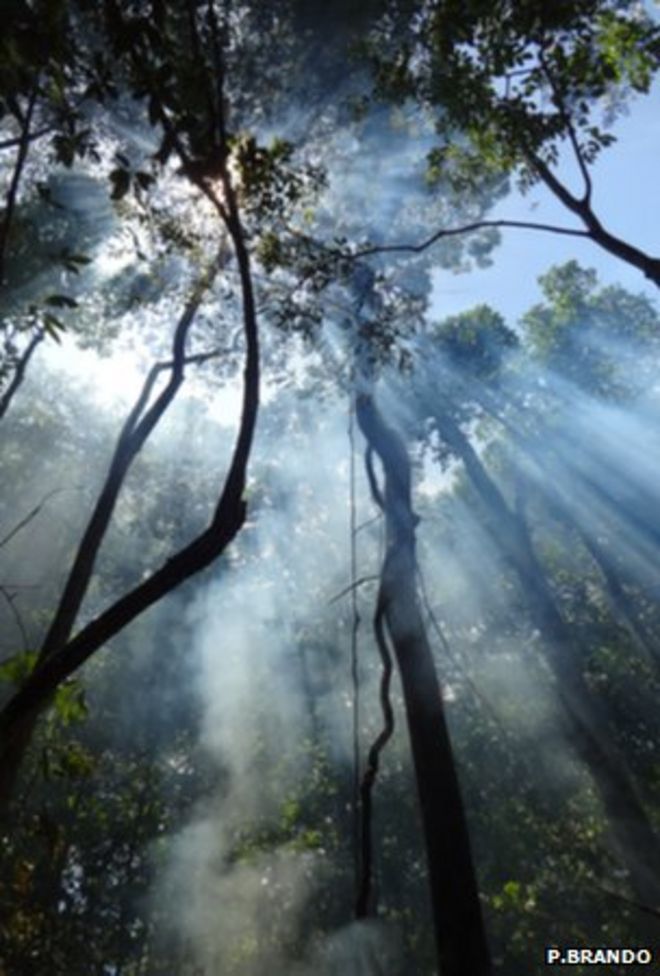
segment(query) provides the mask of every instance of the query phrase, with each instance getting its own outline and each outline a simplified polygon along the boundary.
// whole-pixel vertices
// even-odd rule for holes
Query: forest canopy
[[[623,152],[658,98],[660,26],[651,5],[626,0],[314,3],[309,0],[5,0],[0,51],[0,976],[278,976],[520,976],[572,964],[575,973],[589,972],[589,949],[610,947],[608,973],[650,963],[660,932],[659,588],[660,258],[645,231],[658,197]],[[642,213],[612,207],[634,187]],[[534,266],[533,249],[558,257]]]

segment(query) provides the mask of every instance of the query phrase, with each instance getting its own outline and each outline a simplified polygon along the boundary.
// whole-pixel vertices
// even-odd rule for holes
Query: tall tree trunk
[[[492,970],[469,839],[468,829],[450,740],[446,723],[440,686],[418,602],[415,584],[415,528],[417,520],[412,510],[409,460],[405,446],[395,432],[385,424],[370,395],[357,397],[356,412],[359,426],[369,446],[381,460],[385,475],[383,499],[387,530],[386,553],[381,575],[381,593],[385,623],[394,651],[401,679],[427,853],[434,930],[441,976],[488,976]]]
[[[214,261],[199,280],[174,331],[172,361],[152,366],[140,393],[121,430],[105,481],[79,545],[58,605],[39,651],[37,667],[60,651],[70,638],[91,581],[98,554],[113,516],[119,495],[131,466],[141,449],[172,403],[184,379],[186,341],[195,316],[204,296],[216,277],[220,262]],[[33,736],[38,716],[36,711],[23,718],[13,732],[11,749],[0,752],[4,760],[0,772],[0,810],[2,806],[2,797],[9,798],[13,793],[23,758]],[[152,405],[148,403],[158,376],[163,371],[170,371],[169,380]]]
[[[243,526],[247,510],[244,492],[259,406],[260,371],[258,326],[249,254],[228,178],[225,193],[231,201],[232,211],[226,218],[226,225],[233,244],[238,267],[243,307],[243,322],[246,347],[242,411],[237,437],[228,471],[208,527],[144,580],[123,596],[71,637],[75,618],[69,621],[62,632],[68,635],[50,647],[24,684],[0,711],[0,812],[9,803],[21,760],[32,733],[36,717],[50,702],[58,687],[97,651],[145,611],[192,576],[206,568],[222,554]],[[139,442],[150,412],[138,423],[137,418],[145,406],[143,402],[130,429]]]
[[[486,511],[488,528],[499,548],[517,575],[534,624],[545,639],[545,658],[556,680],[558,698],[563,705],[563,722],[566,735],[587,767],[600,796],[610,826],[611,834],[628,869],[632,886],[642,901],[660,904],[660,841],[654,832],[626,768],[626,764],[611,734],[607,711],[589,689],[584,677],[579,651],[558,609],[528,534],[526,524],[511,510],[458,425],[447,411],[436,410],[434,415],[440,434],[463,462],[466,472]]]

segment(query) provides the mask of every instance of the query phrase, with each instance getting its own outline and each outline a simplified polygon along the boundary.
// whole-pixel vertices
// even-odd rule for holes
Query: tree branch
[[[70,676],[101,647],[150,607],[188,579],[208,566],[223,552],[239,531],[245,520],[247,509],[243,496],[249,456],[253,439],[259,403],[259,352],[258,335],[250,277],[249,259],[240,236],[237,243],[239,266],[242,272],[246,350],[243,406],[239,430],[229,469],[219,500],[208,528],[176,553],[157,570],[86,625],[79,633],[40,662],[25,683],[0,711],[0,737],[4,738],[1,756],[4,761],[12,754],[14,734],[21,741],[22,724],[30,720],[47,704],[57,687]],[[6,802],[11,781],[7,775],[2,799]]]
[[[37,140],[54,131],[56,125],[50,124],[32,132],[27,135],[27,141],[32,142]],[[21,135],[0,141],[0,151],[3,151],[19,147],[24,137]]]
[[[383,253],[421,253],[442,239],[469,233],[488,228],[510,228],[534,230],[576,237],[590,237],[589,232],[578,228],[571,228],[542,223],[510,220],[483,220],[457,227],[439,230],[423,241],[417,244],[403,244],[377,245],[360,249],[344,256],[350,259],[358,259]]]
[[[40,513],[45,504],[53,497],[60,493],[73,489],[60,488],[53,490],[46,494],[34,509],[14,526],[4,538],[0,539],[0,548],[2,548],[7,544]]]
[[[238,266],[242,299],[245,352],[243,399],[238,434],[226,478],[208,528],[175,554],[164,564],[88,624],[74,637],[58,644],[54,640],[49,655],[42,659],[25,683],[0,712],[0,733],[4,738],[1,758],[5,764],[29,738],[25,733],[41,708],[47,705],[57,687],[72,674],[93,654],[146,610],[188,579],[208,566],[221,555],[243,526],[248,511],[244,496],[248,464],[255,432],[259,403],[260,371],[259,336],[249,257],[235,195],[227,169],[224,165],[221,176],[226,207],[215,197],[214,201],[231,239]],[[139,421],[139,410],[133,410],[120,436],[120,443],[127,442],[132,447],[146,433],[155,408],[182,373],[186,330],[178,327],[174,343],[174,358],[180,365],[173,370],[170,382],[152,409]],[[0,777],[0,800],[7,800],[13,781],[10,771],[6,769]],[[174,131],[175,148],[185,149]],[[64,615],[61,622],[63,633],[70,624]],[[149,398],[142,395],[140,399],[143,409]],[[159,114],[169,123],[162,106]]]
[[[612,234],[604,228],[587,201],[575,197],[557,177],[548,164],[537,155],[529,151],[527,155],[529,166],[536,171],[539,177],[559,200],[572,212],[581,219],[587,230],[580,236],[586,236],[605,250],[639,270],[658,287],[660,287],[660,258],[654,257]]]
[[[16,594],[11,594],[6,586],[0,585],[0,594],[5,600],[16,623],[18,629],[20,633],[24,652],[29,651],[29,644],[27,632],[21,615],[15,604]]]
[[[40,650],[39,661],[46,659],[64,645],[70,636],[91,579],[98,554],[114,512],[119,494],[132,463],[174,399],[184,379],[185,345],[195,316],[204,296],[213,283],[218,272],[223,252],[199,279],[177,324],[172,341],[173,358],[171,362],[154,364],[149,372],[140,393],[121,430],[105,480],[94,509],[80,543],[56,612]],[[169,369],[171,375],[166,385],[150,407],[146,409],[157,378],[165,369]]]
[[[550,86],[553,99],[563,122],[584,182],[584,192],[581,200],[586,206],[590,206],[592,194],[592,182],[588,167],[586,163],[570,113],[562,95],[544,56],[542,51],[539,55],[539,62]]]
[[[34,334],[28,345],[23,352],[18,362],[14,368],[14,374],[7,388],[0,399],[0,420],[4,417],[8,410],[14,397],[24,380],[26,371],[30,361],[39,344],[45,339],[45,330],[39,329]]]
[[[6,252],[11,222],[13,218],[20,182],[28,152],[29,140],[29,132],[38,92],[37,84],[35,84],[29,97],[25,114],[21,121],[22,128],[15,165],[9,187],[6,196],[6,204],[0,227],[0,288],[4,283],[4,271]]]
[[[328,605],[331,605],[337,602],[343,597],[350,593],[354,593],[356,589],[365,583],[376,581],[381,577],[378,575],[368,575],[366,576],[360,577],[343,589],[328,601]]]

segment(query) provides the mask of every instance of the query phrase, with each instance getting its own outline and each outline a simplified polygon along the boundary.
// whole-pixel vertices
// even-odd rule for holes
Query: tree
[[[82,600],[87,590],[96,557],[128,467],[181,384],[186,357],[186,335],[208,282],[194,295],[175,330],[170,382],[150,408],[149,399],[157,372],[149,378],[121,434],[103,491],[82,542],[50,634],[43,646],[39,663],[18,693],[4,706],[0,723],[3,735],[3,802],[7,802],[38,711],[48,703],[58,686],[100,647],[156,601],[218,557],[236,535],[245,520],[246,508],[243,496],[259,401],[259,350],[256,312],[250,261],[235,186],[228,167],[229,150],[224,119],[221,37],[219,24],[213,19],[208,28],[209,69],[216,73],[199,79],[210,86],[215,77],[206,124],[212,141],[203,147],[212,159],[217,188],[211,183],[208,167],[201,170],[189,155],[198,140],[197,119],[190,120],[188,128],[170,118],[161,102],[162,88],[152,92],[171,152],[177,151],[187,177],[211,202],[233,246],[239,275],[246,354],[241,422],[229,470],[208,528],[149,576],[71,638]],[[133,28],[124,21],[119,7],[109,6],[111,39],[124,54],[123,39]],[[141,84],[150,64],[137,58],[144,39],[138,32],[136,46],[128,50],[128,70],[134,70]],[[246,178],[251,177],[250,161],[244,161],[241,168]],[[258,172],[257,183],[260,190],[269,179]],[[196,22],[192,22],[192,41],[198,40]],[[258,167],[262,160],[251,159]]]
[[[370,452],[376,452],[383,466],[386,481],[382,493],[373,480],[375,499],[386,515],[387,541],[374,621],[377,640],[384,663],[384,699],[386,715],[391,665],[387,643],[388,637],[393,646],[401,678],[426,845],[434,927],[440,971],[448,976],[492,973],[490,954],[480,907],[477,882],[470,849],[468,829],[443,707],[441,691],[416,594],[415,517],[411,504],[409,463],[406,450],[396,433],[384,423],[370,396],[360,393],[356,403],[357,418]],[[378,768],[378,751],[373,749],[365,777],[367,787],[362,796],[368,798],[369,778],[374,778]],[[367,876],[362,905],[358,905],[359,913],[367,914],[369,889]],[[380,749],[385,743],[386,737],[377,744]],[[362,816],[371,816],[367,807]]]
[[[582,268],[573,260],[551,269],[539,278],[544,301],[531,308],[521,322],[532,356],[539,365],[560,376],[592,396],[612,402],[633,403],[636,398],[644,395],[653,382],[653,362],[660,332],[660,323],[657,308],[646,296],[633,294],[618,286],[599,287],[595,270]]]
[[[625,97],[648,92],[659,63],[660,27],[637,3],[596,0],[548,5],[532,0],[523,4],[463,4],[445,0],[430,7],[408,2],[392,5],[365,47],[375,73],[375,93],[400,103],[411,98],[435,114],[438,144],[429,154],[429,177],[442,192],[450,189],[464,195],[476,192],[486,178],[514,175],[524,190],[540,180],[582,226],[564,227],[503,220],[479,222],[468,226],[441,229],[422,243],[392,250],[420,251],[445,237],[489,226],[530,228],[585,238],[641,271],[653,283],[660,286],[660,259],[617,237],[602,224],[593,205],[591,168],[601,151],[616,139],[607,123]],[[555,170],[562,147],[567,146],[580,172],[583,187],[577,192],[565,184]]]
[[[377,274],[355,259],[367,236],[380,242],[389,227],[419,229],[433,218],[431,191],[398,174],[388,197],[375,168],[388,161],[390,121],[405,146],[421,116],[375,110],[346,132],[350,114],[334,95],[345,92],[342,53],[351,30],[347,4],[324,13],[322,36],[306,51],[310,8],[293,2],[283,14],[267,3],[78,1],[68,4],[79,58],[115,80],[121,98],[101,112],[94,101],[86,106],[92,130],[124,130],[106,146],[103,169],[122,225],[140,250],[149,226],[169,242],[178,313],[152,320],[154,366],[121,430],[86,525],[71,549],[60,593],[40,603],[40,652],[11,657],[1,675],[26,680],[0,714],[8,792],[39,710],[54,701],[56,715],[83,718],[86,704],[75,671],[111,639],[133,656],[126,668],[116,654],[97,657],[87,685],[90,723],[40,725],[20,784],[33,818],[4,841],[16,881],[9,899],[16,966],[36,947],[44,968],[49,947],[85,959],[78,911],[88,920],[95,968],[160,973],[177,966],[185,976],[199,967],[239,974],[321,968],[323,935],[345,921],[350,887],[350,832],[362,739],[376,727],[375,706],[356,709],[361,676],[375,685],[378,665],[384,725],[371,744],[361,784],[363,861],[355,913],[361,922],[373,913],[401,924],[407,938],[406,971],[434,966],[423,930],[434,931],[443,975],[492,971],[481,906],[517,939],[508,959],[529,961],[543,921],[532,923],[537,897],[551,919],[566,901],[548,863],[534,876],[528,853],[549,850],[580,888],[580,910],[569,931],[602,934],[603,912],[590,919],[586,884],[618,864],[592,841],[609,826],[581,770],[579,791],[562,786],[550,799],[534,762],[473,679],[509,639],[537,648],[529,620],[549,638],[545,656],[569,718],[559,729],[576,738],[622,844],[655,850],[651,827],[655,786],[636,796],[652,765],[635,741],[637,715],[618,723],[638,662],[610,616],[593,611],[600,594],[591,563],[580,579],[568,514],[554,550],[546,543],[566,497],[539,490],[533,440],[566,427],[554,390],[529,394],[543,350],[531,334],[517,336],[485,306],[422,341],[429,284],[426,258],[402,269],[379,261]],[[133,655],[145,642],[143,612],[187,582],[181,602],[204,593],[211,574],[199,577],[232,543],[232,559],[216,569],[208,601],[214,601],[213,660],[206,672],[209,714],[242,716],[223,744],[227,761],[206,795],[209,822],[221,840],[203,845],[197,861],[211,928],[192,928],[202,946],[154,950],[149,924],[175,925],[167,906],[134,908],[150,881],[149,850],[162,822],[176,826],[181,791],[167,799],[177,768],[193,766],[194,709],[158,718],[145,755],[121,751],[112,724],[122,709],[138,725],[171,706],[161,654],[183,682],[192,624],[176,644],[172,604],[159,620],[152,669],[143,675]],[[143,455],[193,364],[227,351],[220,375],[230,374],[242,336],[246,350],[239,430],[220,486],[215,441],[192,476],[178,444],[164,467],[178,468],[174,494]],[[570,268],[547,279],[554,290],[549,309],[537,310],[538,334],[549,332],[548,362],[568,373],[588,339],[587,316],[597,332],[607,307],[588,274]],[[345,471],[355,467],[345,436],[346,399],[366,441],[366,487],[385,529],[376,572],[361,577],[346,551]],[[463,537],[485,512],[492,539],[474,529],[478,560],[499,549],[496,572],[465,595],[466,632],[443,633],[430,604],[461,603],[454,590],[452,530]],[[430,432],[432,449],[466,473],[420,523],[415,447]],[[304,891],[292,876],[269,872],[282,853],[303,853],[303,874],[321,877],[322,898],[305,897],[298,930],[281,923]],[[341,660],[349,632],[356,637],[368,582],[377,582],[369,660]],[[417,537],[439,538],[450,569],[434,578],[430,596],[420,591]],[[95,747],[108,751],[108,781],[99,772],[90,798],[69,787],[69,772],[83,772]],[[258,473],[247,486],[263,365],[270,385]],[[33,396],[6,442],[15,471],[27,451],[19,436],[46,408]],[[608,363],[599,355],[583,357],[584,381],[605,397]],[[406,712],[412,760],[396,742],[384,753],[397,709]],[[353,618],[325,609],[329,568],[333,593],[354,595]],[[350,540],[367,539],[370,562],[378,553],[378,531],[352,518]],[[532,770],[523,794],[544,799],[531,813],[513,795],[517,772]],[[313,137],[295,144],[309,117],[295,107],[307,88],[313,96]],[[505,621],[482,631],[500,591],[511,596]],[[226,905],[208,897],[218,878],[237,882]],[[555,758],[557,722],[532,748]],[[632,862],[638,890],[655,899],[654,879]],[[584,545],[603,542],[591,519],[578,518]],[[242,804],[242,775],[268,803]],[[22,868],[32,844],[42,850],[30,882]],[[374,931],[369,921],[347,939],[348,954]],[[26,516],[13,514],[4,537],[20,540]],[[502,850],[488,847],[506,836],[515,850],[515,875]],[[199,905],[187,896],[167,899],[193,919]],[[642,304],[610,296],[635,319],[645,315]],[[523,464],[512,463],[507,450],[533,441]],[[370,4],[355,16],[360,31],[381,8]],[[231,668],[239,657],[245,677],[234,698]],[[348,164],[359,146],[362,179],[351,180]],[[290,99],[281,77],[291,65],[298,89]],[[114,279],[120,309],[133,278]],[[482,261],[493,240],[480,240],[469,254]],[[487,199],[462,200],[478,220]],[[223,586],[233,579],[240,598],[223,602]],[[527,395],[534,408],[528,422],[516,413]],[[501,170],[490,169],[489,192],[502,187]],[[421,886],[429,874],[432,926]],[[600,668],[574,652],[598,650]],[[365,214],[383,196],[382,220]],[[411,385],[432,405],[417,410]],[[384,803],[371,803],[377,772]],[[103,803],[115,828],[104,837]],[[272,391],[282,385],[300,395],[280,398]],[[282,711],[277,724],[268,722],[273,701]],[[445,260],[455,264],[461,249],[446,248]],[[536,703],[514,702],[515,718]],[[512,381],[509,356],[525,373]],[[22,636],[14,619],[8,649]],[[21,942],[22,911],[32,932]],[[67,929],[58,940],[60,901]],[[438,638],[439,654],[432,653],[429,625]],[[75,842],[77,812],[85,822]],[[212,500],[201,505],[202,481]]]
[[[32,357],[46,337],[58,341],[68,322],[62,320],[61,312],[78,306],[72,295],[59,293],[26,297],[17,286],[19,264],[32,265],[29,243],[26,247],[25,213],[37,199],[43,211],[35,220],[36,225],[50,222],[43,212],[55,204],[48,181],[42,180],[38,161],[34,159],[34,151],[48,136],[52,161],[69,169],[84,158],[100,164],[101,158],[96,145],[97,135],[87,123],[86,111],[93,101],[102,102],[115,91],[109,76],[99,74],[97,66],[81,57],[76,19],[62,2],[29,4],[21,0],[12,0],[6,12],[6,28],[0,48],[0,119],[4,138],[0,139],[0,154],[14,159],[8,168],[4,207],[0,216],[0,296],[3,314],[0,323],[0,420],[4,417],[24,378]],[[52,255],[52,238],[47,260],[59,278],[63,270],[77,275],[90,258],[63,247],[60,255]],[[49,238],[42,225],[36,237]],[[11,290],[18,291],[12,302]]]
[[[501,369],[507,353],[518,345],[515,335],[506,328],[500,316],[482,306],[469,313],[450,318],[436,328],[432,340],[422,344],[424,378],[417,381],[423,415],[430,419],[443,444],[462,461],[467,476],[483,507],[487,527],[504,557],[514,568],[533,622],[546,640],[547,661],[557,680],[557,693],[564,707],[568,733],[595,779],[623,857],[627,860],[639,897],[655,904],[658,886],[654,879],[660,872],[658,841],[611,736],[608,714],[584,680],[582,655],[558,607],[535,547],[526,518],[523,481],[514,486],[515,500],[510,505],[461,426],[472,423],[484,405],[491,412],[494,404],[506,403],[507,392]],[[595,277],[572,264],[548,272],[541,280],[553,304],[545,309],[535,308],[524,320],[530,327],[532,352],[554,350],[556,367],[563,364],[566,378],[579,376],[589,391],[598,380],[600,392],[605,375],[612,381],[605,350],[596,350],[597,361],[584,365],[585,341],[573,344],[572,333],[586,332],[593,324],[587,312],[585,281],[595,288]],[[623,340],[628,330],[640,340],[653,331],[654,309],[642,300],[613,289],[603,291],[603,305],[594,299],[589,307],[592,313],[612,311],[610,337],[617,331]],[[628,600],[610,562],[606,560],[594,535],[581,525],[582,540],[596,560],[621,616],[640,638]],[[571,520],[570,509],[550,485],[541,489],[566,520]],[[650,874],[639,863],[636,853],[640,843],[656,860]],[[515,421],[506,423],[517,447],[525,451],[525,438],[517,434]],[[534,460],[547,472],[547,451],[532,451]],[[539,438],[546,444],[550,427],[546,418]],[[627,319],[621,312],[625,307],[635,309]],[[646,318],[639,317],[638,301],[646,312]],[[442,375],[441,392],[437,392],[437,376]],[[605,331],[605,349],[608,335],[601,322],[599,336]],[[577,370],[575,363],[577,352],[582,358]],[[617,385],[610,382],[607,388],[612,393]],[[552,362],[552,352],[544,360]]]

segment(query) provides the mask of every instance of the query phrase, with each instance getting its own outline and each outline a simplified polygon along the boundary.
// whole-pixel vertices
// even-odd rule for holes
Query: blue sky
[[[657,300],[659,291],[644,279],[641,273],[587,241],[531,231],[503,230],[501,244],[493,253],[494,264],[491,268],[457,276],[449,272],[438,272],[435,280],[434,311],[437,317],[454,314],[484,302],[496,307],[513,324],[540,296],[536,278],[552,265],[575,258],[583,265],[596,268],[603,284],[618,283],[634,292],[644,292]],[[631,102],[628,115],[619,119],[613,129],[619,141],[602,153],[593,170],[594,210],[608,230],[650,253],[660,254],[660,84],[656,84],[652,92]],[[542,185],[537,185],[524,197],[515,191],[492,214],[501,218],[546,222],[578,227],[578,223]],[[581,186],[574,166],[567,158],[560,167],[561,176],[576,190]]]

